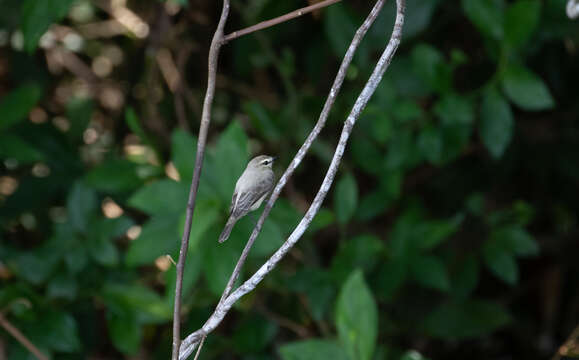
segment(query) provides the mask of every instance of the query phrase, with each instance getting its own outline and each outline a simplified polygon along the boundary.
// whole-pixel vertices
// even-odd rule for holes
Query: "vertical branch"
[[[320,207],[328,192],[337,172],[340,163],[349,137],[355,123],[376,89],[394,54],[401,40],[402,28],[404,22],[405,0],[397,0],[397,10],[396,19],[392,35],[371,76],[356,101],[344,125],[340,138],[330,165],[320,188],[315,198],[307,212],[287,240],[270,258],[261,268],[238,288],[221,302],[202,328],[191,334],[184,340],[181,349],[179,359],[184,360],[192,353],[202,337],[214,330],[224,318],[235,302],[254,289],[263,279],[279,262],[296,243],[307,229]]]
[[[220,303],[230,294],[232,289],[240,274],[243,265],[246,260],[250,250],[259,234],[266,219],[287,182],[301,162],[310,148],[316,138],[324,127],[332,107],[344,81],[347,70],[360,43],[380,12],[386,0],[378,0],[363,23],[356,32],[347,50],[331,88],[318,120],[314,127],[275,187],[256,225],[238,261],[221,297]]]
[[[223,6],[219,22],[211,43],[208,59],[208,76],[207,89],[204,101],[202,114],[198,138],[197,150],[194,170],[187,204],[186,219],[178,260],[177,269],[173,321],[173,339],[172,360],[178,360],[179,356],[180,342],[180,320],[182,289],[183,276],[190,233],[196,200],[198,187],[201,174],[208,130],[211,118],[211,107],[215,91],[215,87],[217,67],[219,51],[222,45],[223,32],[230,8],[229,0],[223,0]]]

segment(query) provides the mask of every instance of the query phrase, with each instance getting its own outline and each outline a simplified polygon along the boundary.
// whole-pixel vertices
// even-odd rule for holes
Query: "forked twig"
[[[228,34],[223,37],[223,42],[225,43],[236,38],[279,24],[298,17],[314,11],[321,8],[334,4],[343,0],[325,0],[314,4],[291,12],[281,16],[265,21],[259,23],[243,29]]]
[[[220,302],[214,312],[206,322],[202,328],[191,334],[182,342],[179,359],[184,360],[192,353],[202,337],[214,330],[234,304],[243,296],[254,289],[261,281],[277,264],[297,242],[309,226],[326,196],[335,177],[349,137],[355,123],[377,87],[395,52],[401,40],[402,27],[404,20],[405,0],[397,0],[397,10],[396,19],[392,35],[372,74],[355,103],[345,123],[332,160],[321,186],[312,204],[300,222],[286,241],[255,274],[229,295]],[[295,158],[290,166],[297,166],[298,162]],[[378,4],[384,0],[378,0]]]

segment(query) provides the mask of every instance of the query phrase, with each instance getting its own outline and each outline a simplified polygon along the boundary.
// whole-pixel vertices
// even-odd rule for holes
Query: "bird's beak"
[[[275,162],[278,158],[278,156],[273,156],[272,158],[272,162]]]

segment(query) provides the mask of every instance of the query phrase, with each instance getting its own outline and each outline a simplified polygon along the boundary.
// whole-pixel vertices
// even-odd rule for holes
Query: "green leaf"
[[[342,224],[347,223],[355,213],[357,207],[358,197],[358,190],[356,180],[352,175],[348,173],[341,178],[337,183],[334,195],[334,212],[335,212],[337,221]]]
[[[376,345],[378,326],[378,313],[376,303],[364,279],[361,271],[355,270],[350,276],[344,284],[337,299],[335,321],[339,338],[351,359],[364,360],[368,360],[372,358]]]
[[[336,4],[336,6],[328,7],[324,13],[324,29],[334,54],[339,57],[343,57],[357,28],[356,24],[353,18],[352,12],[343,4]]]
[[[420,284],[426,287],[437,289],[437,290],[446,291],[450,289],[450,283],[447,271],[442,261],[438,258],[434,256],[430,256],[420,256],[412,258],[411,263],[410,263],[414,279]]]
[[[507,226],[497,229],[491,233],[491,240],[502,243],[503,248],[513,253],[518,256],[533,256],[539,254],[539,246],[530,234],[523,228],[517,225],[510,226]]]
[[[201,273],[202,257],[200,251],[190,251],[188,254],[183,277],[182,289],[182,293],[184,297],[188,296],[195,283],[196,283]],[[167,284],[165,292],[165,298],[167,302],[173,306],[175,293],[176,269],[176,266],[171,266],[165,273],[165,283]]]
[[[492,273],[505,282],[511,285],[515,285],[518,280],[518,269],[517,264],[513,255],[499,246],[497,246],[495,242],[488,241],[483,248],[484,259],[487,266],[490,269]]]
[[[409,123],[413,121],[417,121],[423,117],[423,113],[422,109],[416,101],[408,100],[400,100],[393,104],[392,112],[398,123],[404,124],[405,123]]]
[[[376,293],[380,300],[391,301],[396,292],[403,284],[406,279],[408,266],[406,257],[396,257],[382,263],[379,268],[377,277],[373,283],[376,287]]]
[[[440,165],[443,160],[443,148],[444,144],[441,132],[439,128],[431,125],[427,125],[420,133],[417,141],[417,145],[421,152],[424,158],[428,160],[431,164],[436,165]]]
[[[87,184],[101,191],[111,193],[120,193],[130,191],[139,187],[143,182],[138,175],[138,165],[130,161],[123,159],[110,159],[98,165],[87,173],[84,179]]]
[[[280,122],[276,119],[272,119],[272,115],[268,111],[262,104],[256,101],[252,101],[244,103],[243,108],[248,115],[254,128],[266,139],[272,142],[278,142],[281,138],[282,134],[277,126]]]
[[[463,10],[471,22],[476,26],[479,31],[485,35],[498,40],[503,39],[504,5],[503,0],[462,0],[462,4]]]
[[[21,12],[21,26],[24,39],[24,46],[27,51],[31,52],[36,49],[38,42],[43,34],[47,31],[50,25],[59,21],[67,14],[70,7],[75,0],[45,0],[41,1],[33,0],[25,0],[22,5]]]
[[[92,216],[94,216],[98,206],[97,201],[97,196],[95,192],[81,181],[77,181],[73,186],[68,196],[67,203],[68,216],[71,226],[77,231],[83,233],[87,231],[89,222]]]
[[[460,299],[467,299],[474,289],[475,289],[478,282],[479,266],[478,260],[473,256],[469,256],[461,263],[452,278],[452,289],[453,295]]]
[[[494,90],[491,90],[486,92],[481,105],[481,120],[479,130],[482,141],[492,156],[497,159],[501,157],[512,139],[514,124],[513,116],[508,102],[502,97],[500,93]]]
[[[126,315],[135,314],[138,322],[142,324],[155,323],[163,323],[172,317],[172,305],[163,300],[157,293],[146,287],[140,285],[136,285],[117,284],[113,282],[106,283],[101,292],[108,309],[121,316]]]
[[[108,312],[107,315],[107,325],[110,337],[115,348],[124,354],[131,355],[136,354],[139,349],[139,346],[142,340],[142,327],[132,312],[129,312],[119,315]]]
[[[329,310],[335,298],[335,292],[334,284],[329,273],[319,268],[306,266],[297,270],[295,274],[289,276],[287,287],[292,291],[306,294],[311,310],[313,318],[318,321],[322,321]]]
[[[30,324],[27,324],[23,330],[36,345],[61,352],[72,353],[80,350],[81,344],[78,335],[78,330],[76,320],[69,314],[64,312],[50,311],[44,312],[40,318]]]
[[[472,300],[459,303],[450,303],[442,304],[429,315],[425,321],[425,330],[432,336],[439,338],[451,340],[475,338],[488,334],[506,325],[511,322],[511,316],[500,306],[490,302],[478,300]]]
[[[78,144],[83,143],[83,134],[91,119],[94,107],[94,103],[91,99],[77,97],[70,100],[67,104],[67,115],[70,125],[70,129],[65,133],[73,143]]]
[[[351,143],[351,154],[357,166],[367,173],[375,175],[380,172],[382,165],[382,150],[374,144],[371,140],[360,136],[355,136]]]
[[[397,171],[409,168],[418,163],[420,153],[415,145],[415,140],[413,132],[412,132],[407,129],[397,131],[397,135],[392,139],[388,147],[388,150],[384,161],[384,165],[386,169],[386,172],[397,172]]]
[[[416,236],[415,234],[416,243],[419,249],[425,250],[434,248],[454,234],[459,228],[464,217],[461,213],[447,220],[441,220],[423,221],[415,227]]]
[[[41,88],[36,84],[25,84],[13,90],[9,93],[3,96],[0,102],[0,127],[0,131],[5,129],[25,119],[27,115],[40,99],[42,94]],[[36,0],[28,0],[28,2],[36,2]]]
[[[334,223],[335,219],[334,213],[330,210],[325,208],[321,208],[316,215],[312,221],[308,230],[312,233],[316,233],[315,232],[324,228]]]
[[[64,255],[64,261],[66,264],[69,271],[73,273],[77,273],[84,269],[84,268],[88,262],[88,258],[87,251],[83,245],[78,242],[76,242],[68,247],[66,252]]]
[[[52,279],[49,283],[47,287],[47,296],[50,298],[60,298],[69,300],[73,300],[76,296],[78,288],[76,280],[74,277],[67,273],[60,273]]]
[[[191,231],[189,237],[189,251],[193,251],[197,249],[200,241],[205,235],[208,229],[209,229],[219,220],[219,210],[213,202],[198,200],[196,204],[196,207],[191,226]],[[182,239],[186,218],[186,214],[184,211],[180,217],[180,221],[178,226],[179,236]]]
[[[321,339],[313,339],[309,340],[298,341],[281,346],[279,351],[280,355],[283,360],[316,360],[321,359],[344,360],[351,360],[344,351],[344,349],[336,341]]]
[[[432,17],[440,3],[440,0],[410,0],[406,2],[406,8],[404,28],[404,35],[406,39],[416,36],[429,26]],[[376,20],[375,24],[370,27],[369,34],[374,44],[384,47],[384,34],[389,34],[392,30],[396,13],[396,6],[387,6],[382,10],[383,12]]]
[[[373,235],[361,235],[342,243],[337,253],[332,259],[331,272],[334,279],[339,284],[343,283],[350,273],[358,267],[366,271],[370,271],[378,262],[384,250],[384,246],[380,239]]]
[[[227,128],[219,138],[215,151],[215,160],[216,182],[213,187],[219,192],[221,198],[225,203],[229,204],[235,187],[235,183],[246,167],[248,160],[248,138],[237,121],[233,121]]]
[[[99,263],[106,266],[112,266],[118,263],[119,256],[118,251],[112,240],[124,234],[133,224],[132,220],[124,216],[114,219],[99,219],[91,223],[91,232],[88,234],[87,249],[90,255]]]
[[[150,264],[158,257],[168,254],[172,254],[177,250],[179,245],[178,226],[178,216],[167,214],[164,216],[158,216],[154,217],[143,226],[139,237],[131,242],[126,255],[126,261],[128,266],[136,266]]]
[[[551,95],[549,90],[540,77],[523,67],[514,65],[508,67],[502,78],[502,86],[504,91],[511,101],[523,109],[530,111],[536,111],[550,109],[554,107],[555,103]]]
[[[43,159],[43,154],[32,145],[19,136],[8,133],[0,135],[0,158],[5,159],[14,159],[23,164],[33,163]]]
[[[214,231],[209,231],[207,238],[210,240],[207,246],[202,247],[203,251],[203,271],[210,291],[216,296],[220,296],[223,291],[236,264],[239,257],[240,251],[239,246],[234,242],[232,238],[222,244],[217,244],[218,234]]]
[[[173,214],[185,211],[188,195],[188,190],[187,186],[169,179],[165,179],[148,184],[140,188],[128,201],[129,205],[146,213],[152,215]]]
[[[434,112],[441,120],[443,125],[469,125],[473,123],[474,119],[474,112],[471,104],[466,97],[453,94],[449,94],[443,97],[434,105]]]
[[[277,250],[282,245],[285,240],[279,225],[276,221],[269,219],[264,224],[262,230],[255,243],[250,256],[257,257],[262,257],[269,256]],[[244,234],[244,238],[247,239],[253,230],[254,224],[249,217],[250,228],[248,232]]]
[[[541,11],[541,2],[536,0],[518,0],[507,9],[505,20],[505,42],[513,47],[518,47],[524,44],[530,37],[538,25]]]
[[[152,142],[139,122],[139,119],[135,110],[131,107],[127,107],[125,114],[125,120],[127,124],[133,133],[138,136],[142,143],[147,144],[153,146]]]
[[[278,329],[276,324],[260,316],[252,316],[243,320],[235,329],[233,337],[233,345],[237,353],[246,354],[257,353],[262,352],[275,337],[277,333]]]
[[[179,129],[177,129],[173,132],[171,141],[172,147],[172,160],[180,176],[181,182],[187,184],[191,181],[193,173],[195,162],[197,146],[197,142],[189,133]]]
[[[415,73],[419,75],[432,89],[438,92],[446,92],[451,88],[452,76],[452,69],[445,62],[443,55],[434,47],[426,44],[419,44],[414,47],[412,54],[412,59]]]

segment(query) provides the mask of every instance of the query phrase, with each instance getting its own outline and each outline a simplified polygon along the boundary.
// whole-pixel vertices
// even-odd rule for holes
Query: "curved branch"
[[[349,137],[353,127],[378,85],[394,54],[401,40],[402,27],[404,20],[405,0],[397,0],[397,14],[393,32],[389,42],[364,88],[355,103],[345,123],[331,163],[320,188],[315,198],[307,212],[287,240],[257,272],[217,306],[216,310],[207,321],[202,328],[188,336],[183,342],[179,359],[184,360],[192,353],[202,336],[214,330],[223,319],[234,303],[249,292],[253,290],[299,240],[310,224],[320,207],[327,194],[334,179]]]
[[[568,0],[568,2],[566,8],[567,14],[570,19],[576,19],[579,15],[579,2],[576,0]]]
[[[340,66],[335,79],[317,122],[290,164],[278,182],[268,200],[260,217],[257,222],[228,282],[221,298],[220,303],[230,294],[235,283],[240,274],[242,266],[246,260],[250,250],[261,230],[266,219],[271,211],[281,192],[303,159],[313,143],[321,131],[324,127],[332,107],[344,81],[347,70],[361,41],[379,14],[386,0],[378,0],[375,5],[363,23],[356,32],[348,48]]]
[[[180,342],[180,322],[181,300],[183,276],[192,222],[196,201],[198,187],[201,174],[208,130],[211,118],[211,108],[215,91],[216,75],[219,51],[222,45],[223,32],[230,8],[229,0],[223,0],[223,6],[219,22],[211,43],[208,59],[208,76],[207,89],[204,101],[198,139],[195,166],[188,199],[185,225],[179,254],[179,258],[177,266],[176,284],[174,304],[173,325],[173,339],[172,360],[178,360],[179,356]]]

